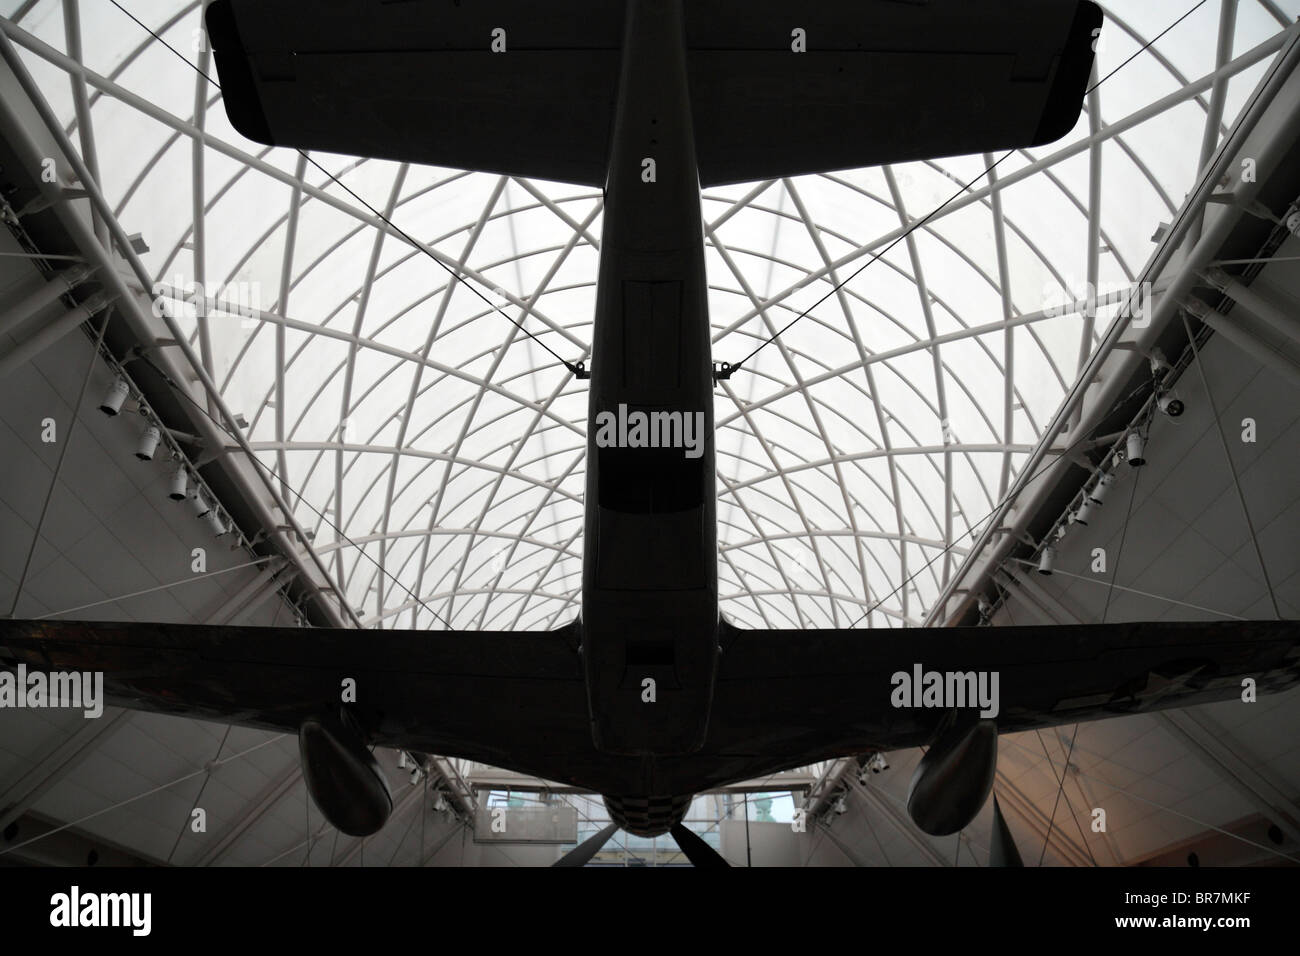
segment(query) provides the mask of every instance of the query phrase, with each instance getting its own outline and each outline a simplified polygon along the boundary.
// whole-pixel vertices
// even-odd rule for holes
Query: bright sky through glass
[[[81,59],[91,91],[91,130],[77,128],[73,91],[80,79],[59,0],[2,0],[22,57],[94,168],[127,233],[141,233],[151,250],[142,257],[201,348],[231,408],[246,415],[252,447],[308,503],[296,512],[367,625],[442,629],[421,601],[458,629],[555,627],[578,612],[587,396],[585,384],[373,216],[294,151],[250,144],[230,127],[216,89],[107,1],[81,4]],[[722,611],[740,626],[815,627],[853,624],[888,627],[919,623],[965,552],[963,542],[997,504],[1123,300],[1099,306],[1095,322],[1060,304],[1083,298],[1094,247],[1099,293],[1126,292],[1155,248],[1151,237],[1193,187],[1203,152],[1211,90],[1188,96],[1185,87],[1215,72],[1222,25],[1232,38],[1221,130],[1231,126],[1272,57],[1251,54],[1300,13],[1300,0],[1211,0],[1097,89],[1072,133],[1052,145],[1016,153],[945,211],[880,258],[715,390]],[[704,208],[715,359],[735,362],[862,265],[904,227],[950,198],[1001,153],[706,190]],[[313,159],[485,291],[503,289],[505,311],[569,361],[583,358],[591,333],[601,220],[600,190],[315,153]],[[1191,0],[1103,2],[1107,15],[1096,75],[1103,77],[1194,5]],[[122,4],[199,68],[217,76],[201,41],[199,2],[122,0]],[[253,317],[211,312],[201,326],[179,300],[192,285],[261,310]],[[1092,162],[1101,168],[1099,196],[1089,189]]]

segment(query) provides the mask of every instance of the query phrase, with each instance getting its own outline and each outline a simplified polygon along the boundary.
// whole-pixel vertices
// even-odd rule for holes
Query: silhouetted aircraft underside
[[[553,632],[370,631],[15,621],[0,622],[0,664],[62,670],[104,670],[109,700],[119,705],[299,733],[308,785],[328,819],[347,833],[371,833],[386,821],[392,802],[370,744],[466,758],[602,793],[615,823],[639,834],[675,833],[693,794],[823,759],[930,744],[908,800],[913,819],[929,833],[953,833],[974,818],[992,786],[997,734],[1235,697],[1247,676],[1268,692],[1300,681],[1300,651],[1294,622],[1175,623],[981,629],[740,630],[719,616],[712,383],[700,186],[1040,144],[1063,136],[1077,122],[1101,13],[1093,3],[1073,0],[858,0],[806,5],[764,0],[379,3],[356,0],[216,0],[206,13],[228,115],[242,134],[264,143],[603,186],[605,205],[591,363],[582,604],[578,620]],[[601,416],[624,409],[700,423],[695,449],[601,440]],[[356,703],[339,703],[344,679],[356,681]]]

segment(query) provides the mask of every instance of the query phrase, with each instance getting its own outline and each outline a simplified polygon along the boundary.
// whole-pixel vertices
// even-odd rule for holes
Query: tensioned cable
[[[1185,310],[1180,310],[1180,317],[1185,329],[1203,387],[1205,391],[1217,432],[1233,482],[1234,486],[1260,567],[1275,616],[1279,620],[1283,619],[1268,569],[1254,524],[1249,511],[1236,467],[1231,455],[1220,417],[1201,358],[1201,354],[1194,337]]]
[[[513,319],[458,271],[450,267],[363,198],[313,159],[303,149],[293,148],[300,156],[360,204],[415,249],[433,261],[450,276],[479,298],[494,311],[500,314],[521,332],[540,346],[574,375],[580,375],[583,371],[579,363],[567,361],[519,322]],[[126,9],[116,0],[109,0],[113,5],[215,88],[221,90],[220,84],[212,78]]]
[[[252,747],[221,760],[214,760],[211,767],[204,767],[132,797],[120,801],[73,821],[61,825],[24,841],[0,850],[0,855],[6,854],[111,811],[172,787],[238,759],[284,738],[286,734],[281,733]]]
[[[417,866],[423,867],[427,865],[441,850],[449,841],[459,833],[462,834],[471,828],[466,824],[461,822],[457,825],[452,827],[446,835],[426,854],[422,846],[420,861]]]
[[[1191,816],[1152,800],[1140,796],[1128,789],[1087,773],[1081,769],[1077,769],[1077,774],[1084,778],[1103,785],[1130,798],[1173,814],[1205,828],[1213,830],[1238,841],[1293,862],[1300,864],[1300,858],[1251,840],[1223,828]],[[1029,749],[1015,739],[1015,735],[1008,735],[1004,739],[1030,753]]]
[[[314,841],[319,842],[319,838],[323,837],[325,830],[329,828],[329,824],[325,824],[317,830],[316,834],[309,834],[308,838],[292,846],[269,860],[258,864],[259,868],[270,866],[279,860],[295,852],[305,844],[311,843]]]
[[[412,817],[408,823],[400,838],[396,841],[396,845],[386,865],[389,868],[393,867],[398,855],[404,847],[406,839],[410,834],[416,821],[415,817]],[[421,824],[426,811],[424,797],[422,793],[418,803],[421,812],[420,816]],[[307,852],[310,854],[310,845]]]
[[[728,374],[741,370],[755,355],[778,338],[797,322],[840,291],[851,281],[959,198],[967,193],[975,183],[986,177],[1018,150],[1012,149],[965,184],[955,193],[921,219],[917,220],[883,249],[870,257],[868,261],[832,288],[824,295],[750,352],[739,362],[730,367]],[[1104,77],[1085,91],[1086,97],[1191,15],[1207,1],[1200,0],[1196,4]]]
[[[1099,623],[1104,625],[1115,588],[1124,547],[1133,511],[1138,483],[1143,469],[1138,467],[1134,478],[1116,552],[1115,559]],[[1144,448],[1148,441],[1151,427],[1151,420],[1155,410],[1154,402],[1149,407],[1147,420],[1144,424],[1146,430],[1139,429]]]
[[[186,578],[164,584],[86,604],[37,616],[32,620],[43,620],[110,603],[121,601],[219,575],[260,565],[272,559],[273,555],[265,555],[248,562],[200,574],[193,574]]]
[[[882,858],[887,866],[893,867],[894,865],[885,850],[872,821],[871,807],[869,805],[863,814],[863,820],[867,825],[868,830]],[[859,797],[865,800],[864,794],[856,789],[860,787],[864,792],[865,788],[860,782],[855,789],[851,773],[848,780],[848,789],[859,793]],[[960,851],[960,833],[958,839],[958,855]],[[824,824],[828,831],[830,825]]]
[[[827,293],[811,306],[791,320],[781,329],[754,349],[739,363],[732,366],[732,370],[738,370],[763,348],[781,335],[820,304],[834,295],[872,264],[970,189],[974,184],[994,170],[1017,150],[1010,151],[964,185],[950,197],[921,219],[916,221],[903,233]],[[340,181],[302,150],[298,149],[298,153],[308,162],[360,203],[373,215],[392,229],[412,246],[430,258],[449,274],[537,343],[572,372],[577,373],[579,369],[575,363],[570,363],[563,359],[541,340],[509,316],[476,288],[456,270],[449,267],[352,190]],[[1191,15],[1207,1],[1201,0],[1104,77],[1085,91],[1085,95],[1095,90]],[[110,0],[118,9],[183,62],[216,88],[221,89],[220,84],[209,76],[115,0]],[[849,626],[851,628],[868,616],[882,604],[948,552],[955,545],[956,540],[947,546],[906,579],[897,587],[878,601]],[[358,546],[315,508],[297,491],[293,493],[350,544]],[[392,579],[433,616],[450,629],[449,624],[394,577]],[[1015,491],[1016,495],[1047,470],[1046,468]],[[276,471],[258,460],[258,465],[274,476]],[[980,521],[986,520],[996,512],[996,508]],[[1000,507],[1010,496],[1010,492],[997,507]],[[379,566],[367,553],[367,559]],[[392,575],[380,567],[388,577]],[[359,549],[360,553],[365,554],[364,549]],[[177,389],[184,395],[184,390]]]
[[[1095,868],[1098,865],[1070,800],[1066,794],[1067,807],[1073,818],[1083,846]],[[1048,752],[1040,728],[1034,729],[1054,777],[1057,778],[1053,759]],[[1066,763],[1062,770],[1059,782],[1063,788],[1064,777],[1069,768],[1068,757]],[[1075,732],[1077,735],[1077,723]]]
[[[444,626],[449,631],[453,629],[450,623],[430,607],[391,572],[367,553],[366,549],[351,538],[335,523],[308,501],[306,497],[283,481],[275,468],[265,464],[254,454],[249,459],[258,467],[264,470],[290,492],[343,540],[369,561]],[[233,436],[226,425],[213,416],[167,373],[150,360],[147,355],[142,354],[138,357],[147,364],[179,395],[185,399],[219,429],[224,433]],[[340,581],[340,596],[345,593]]]
[[[81,411],[81,407],[93,372],[97,366],[97,361],[104,337],[115,310],[111,303],[105,306],[106,314],[97,335],[89,364],[82,381],[59,452],[52,477],[48,487],[17,585],[8,617],[12,619],[15,615],[41,534],[54,491],[58,485],[61,472],[71,441],[71,437]]]
[[[195,809],[199,809],[199,803],[208,783],[212,779],[210,770],[203,781],[187,815],[168,855],[166,862],[170,864],[180,843],[191,823]],[[234,725],[232,724],[227,726],[218,748],[214,761],[212,769],[215,769],[215,761],[219,759]],[[205,766],[205,770],[210,769]]]
[[[883,787],[872,788],[869,792],[884,799],[893,804],[902,812],[907,812],[907,802]],[[962,830],[961,833],[969,854],[974,858],[977,866],[983,867],[973,850],[978,850],[987,857],[989,851],[986,847],[970,837],[966,830]],[[921,751],[923,756],[927,751],[926,747],[922,746],[917,748]],[[866,790],[864,784],[861,789]]]
[[[333,867],[340,832],[335,828],[329,859],[327,863],[327,867]]]
[[[829,825],[824,824],[820,824],[818,830],[817,836],[809,849],[808,856],[800,866],[804,868],[808,867],[820,846],[831,833]]]
[[[1207,0],[1201,0],[1175,21],[1151,41],[1147,43],[1095,84],[1085,91],[1085,96],[1094,91],[1103,83],[1147,49],[1202,6]]]
[[[1064,769],[1058,783],[1058,789],[1044,840],[1044,844],[1040,855],[1040,859],[1037,865],[1041,868],[1054,826],[1054,820],[1064,788],[1065,776]],[[1070,758],[1073,752],[1075,742],[1077,738],[1078,725],[1076,722],[1069,749],[1066,758],[1065,767],[1068,768]],[[1055,772],[1053,767],[1053,776],[1055,776]]]
[[[975,521],[969,530],[953,540],[888,593],[879,599],[849,625],[846,629],[851,629],[876,610],[887,600],[899,592],[966,537],[974,538],[980,525],[994,516],[1006,504],[1024,491],[1035,481],[1044,475],[1077,448],[1091,442],[1085,437],[1081,437],[1044,464],[1038,472],[1032,475],[1018,487],[1010,489],[985,515]],[[906,542],[900,542],[900,546],[906,547]]]
[[[1112,587],[1116,590],[1122,591],[1180,606],[1217,615],[1229,619],[1243,621],[1250,620],[1243,616],[1213,608],[1171,598],[1167,596],[1104,581],[1098,581],[1095,577],[1068,572],[1058,568],[1053,568],[1053,575],[1059,575],[1103,587]],[[1029,569],[1037,569],[1037,563],[1019,558],[1011,559]]]

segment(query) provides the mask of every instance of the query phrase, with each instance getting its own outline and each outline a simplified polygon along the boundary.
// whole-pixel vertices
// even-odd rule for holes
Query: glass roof
[[[567,361],[588,355],[602,215],[599,189],[313,153],[338,184],[292,150],[251,144],[229,126],[202,36],[200,2],[123,0],[121,5],[175,49],[171,51],[112,3],[0,0],[11,38],[90,164],[128,234],[141,233],[164,306],[180,319],[265,464],[276,471],[322,556],[366,625],[441,629],[550,628],[578,612],[587,385],[427,256],[437,255]],[[806,308],[810,313],[715,390],[722,611],[742,627],[902,626],[919,623],[1016,474],[1094,348],[1213,147],[1238,114],[1277,47],[1258,50],[1297,17],[1300,0],[1127,0],[1107,3],[1094,90],[1074,131],[1056,144],[1016,152],[982,178],[995,156],[962,157],[705,190],[704,206],[714,359],[737,362]],[[416,250],[355,198],[360,197],[424,246]],[[948,201],[944,209],[866,266],[909,226]],[[90,124],[77,123],[77,96],[85,90]],[[1090,280],[1099,294],[1095,318],[1084,305]],[[1195,6],[1193,13],[1142,53],[1142,47]],[[221,302],[194,307],[196,285]]]

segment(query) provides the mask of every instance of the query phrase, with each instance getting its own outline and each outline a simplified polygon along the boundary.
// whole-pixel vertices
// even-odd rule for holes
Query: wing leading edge
[[[339,704],[345,679],[356,681],[355,715],[373,744],[465,758],[606,794],[689,794],[825,759],[926,744],[948,711],[944,706],[898,706],[898,674],[997,674],[997,726],[1004,733],[1242,697],[1245,677],[1262,693],[1283,691],[1300,683],[1300,622],[1151,623],[1038,627],[874,630],[744,630],[722,622],[722,654],[705,748],[689,756],[645,759],[601,754],[592,745],[576,623],[551,632],[476,632],[376,631],[0,620],[0,670],[101,671],[109,704],[296,733],[304,720]]]

